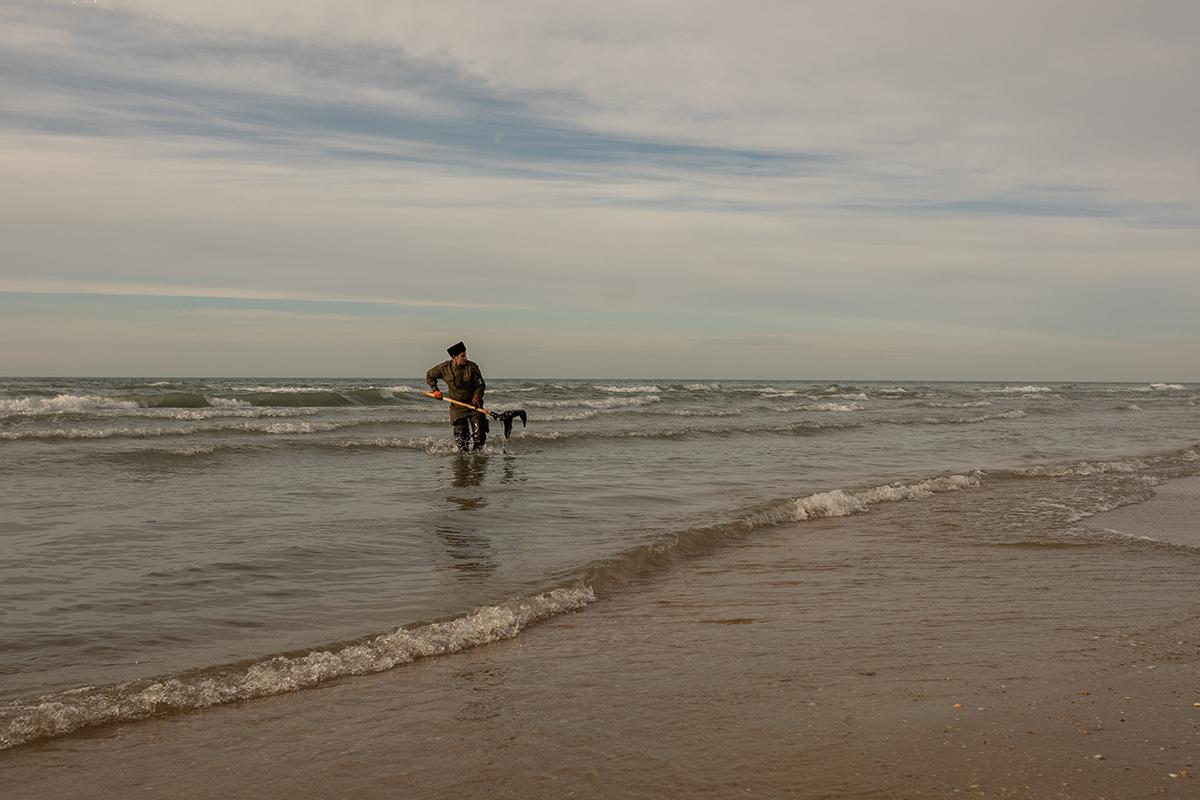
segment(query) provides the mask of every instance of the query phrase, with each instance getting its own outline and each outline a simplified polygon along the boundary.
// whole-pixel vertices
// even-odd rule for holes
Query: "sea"
[[[7,378],[0,382],[0,750],[120,723],[178,715],[408,668],[432,656],[455,658],[567,614],[586,616],[592,604],[655,580],[679,564],[820,520],[863,517],[887,507],[916,520],[937,505],[922,527],[945,539],[981,536],[991,542],[1088,542],[1120,549],[1120,535],[1086,527],[1098,512],[1144,500],[1169,479],[1200,474],[1200,385],[1172,383],[1030,383],[488,379],[486,406],[492,412],[524,410],[507,439],[496,422],[482,451],[457,451],[446,404],[425,395],[423,379]]]

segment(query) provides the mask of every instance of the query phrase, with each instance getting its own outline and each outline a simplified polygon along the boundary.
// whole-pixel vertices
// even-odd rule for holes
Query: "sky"
[[[1188,1],[956,0],[493,2],[377,0],[0,0],[0,376],[419,377],[461,339],[488,377],[1200,382],[1200,3]]]

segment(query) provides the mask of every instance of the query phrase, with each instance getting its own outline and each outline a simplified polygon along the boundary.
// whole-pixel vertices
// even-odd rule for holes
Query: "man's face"
[[[461,366],[465,364],[467,360],[467,355],[465,351],[452,357],[452,362],[457,366]]]

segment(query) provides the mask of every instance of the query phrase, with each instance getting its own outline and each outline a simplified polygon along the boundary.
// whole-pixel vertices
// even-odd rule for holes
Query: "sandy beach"
[[[954,493],[916,506],[897,502],[854,517],[797,523],[684,562],[572,615],[556,618],[512,640],[305,692],[86,732],[0,754],[0,775],[8,800],[51,797],[285,798],[301,793],[318,797],[754,797],[871,798],[984,797],[1065,798],[1200,797],[1196,741],[1200,733],[1200,613],[1195,586],[1200,551],[1128,537],[1123,545],[1096,547],[1085,538],[1038,543],[1023,534],[979,542],[962,536],[962,522],[937,522]],[[1085,520],[1089,529],[1148,532],[1189,545],[1200,506],[1200,478],[1169,482],[1149,501]]]

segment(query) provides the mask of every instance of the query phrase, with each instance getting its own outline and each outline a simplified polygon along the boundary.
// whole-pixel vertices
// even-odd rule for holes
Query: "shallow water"
[[[97,724],[290,691],[500,639],[658,574],[673,564],[800,521],[864,513],[897,501],[913,511],[914,531],[955,544],[969,524],[1003,545],[1077,539],[1073,525],[1094,512],[1145,498],[1162,479],[1198,472],[1199,387],[1175,385],[832,384],[803,382],[653,383],[642,381],[489,381],[489,409],[525,408],[530,422],[505,442],[496,427],[484,453],[455,453],[444,406],[422,395],[420,381],[230,381],[8,380],[0,393],[0,531],[7,556],[0,570],[0,738],[8,746]],[[1005,502],[980,503],[997,486]]]
[[[560,614],[516,637],[376,674],[327,682],[319,689],[88,730],[0,753],[0,779],[12,798],[72,796],[111,800],[137,795],[200,798],[285,798],[300,792],[332,797],[772,797],[887,798],[985,796],[1048,797],[1137,797],[1160,792],[1167,775],[1191,768],[1190,695],[1147,698],[1147,677],[1179,667],[1192,694],[1200,634],[1192,608],[1200,551],[1089,531],[1061,508],[1055,490],[1100,478],[1139,493],[1145,473],[1088,475],[1011,475],[911,501],[876,503],[861,514],[780,523],[704,549],[596,592],[598,600],[576,614]],[[1135,729],[1133,713],[1145,705],[1162,715]]]

